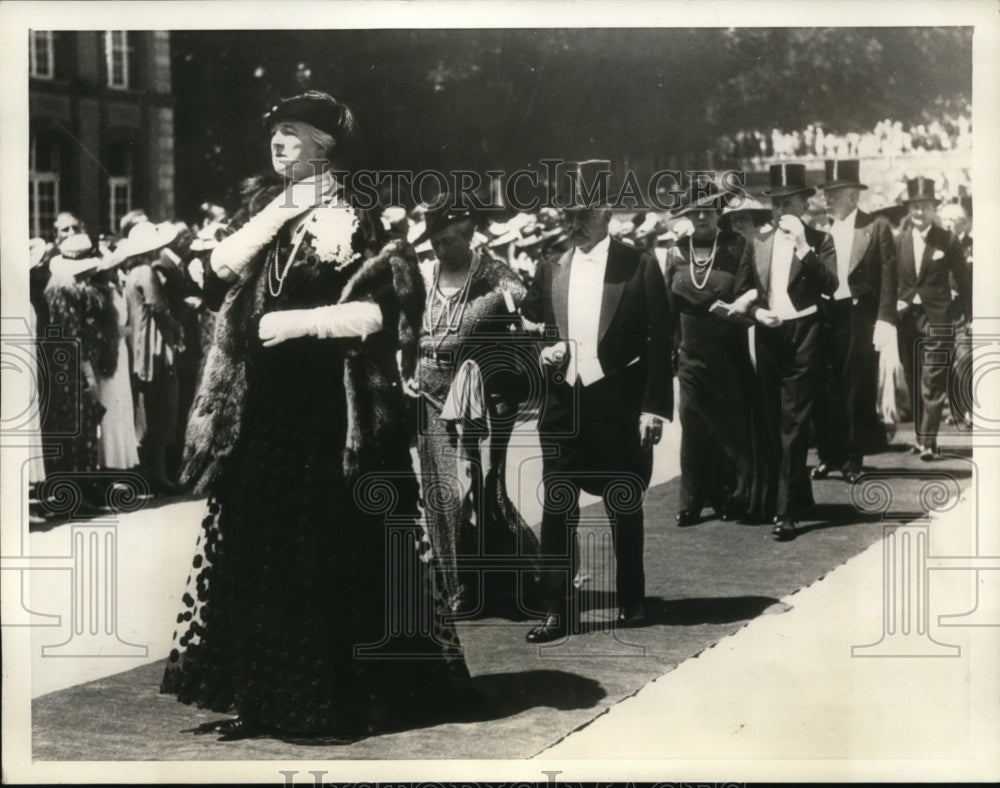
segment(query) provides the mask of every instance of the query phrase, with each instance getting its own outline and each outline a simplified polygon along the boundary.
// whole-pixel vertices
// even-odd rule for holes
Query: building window
[[[29,162],[29,224],[31,237],[52,238],[54,220],[59,212],[59,146],[49,138],[33,138],[30,143]]]
[[[105,31],[105,51],[108,86],[112,88],[125,89],[129,87],[129,50],[128,35],[126,31]]]
[[[31,77],[42,79],[53,79],[55,70],[54,57],[54,43],[52,31],[29,31],[29,72]]]
[[[123,216],[132,210],[132,178],[128,176],[113,176],[108,179],[110,200],[109,211],[109,226],[112,232],[116,232],[120,226],[120,221]]]

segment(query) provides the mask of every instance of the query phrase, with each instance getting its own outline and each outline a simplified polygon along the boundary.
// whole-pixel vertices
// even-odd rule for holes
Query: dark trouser
[[[541,428],[541,443],[546,452],[543,471],[545,495],[541,532],[541,560],[546,569],[542,575],[547,613],[563,613],[572,587],[569,581],[576,572],[577,557],[573,535],[579,520],[579,495],[581,490],[601,496],[610,521],[615,555],[618,606],[633,606],[642,602],[646,593],[643,562],[644,530],[642,505],[651,470],[651,452],[642,450],[638,432],[638,401],[642,391],[641,372],[625,370],[613,379],[606,378],[588,387],[560,385],[555,395],[550,394]]]
[[[768,429],[779,434],[780,455],[777,460],[778,478],[776,513],[778,517],[794,519],[812,507],[814,502],[807,467],[809,443],[809,424],[815,398],[820,367],[820,322],[815,314],[782,323],[776,328],[758,327],[756,331],[757,364]]]
[[[947,393],[950,351],[954,341],[948,336],[938,338],[929,334],[931,326],[922,305],[912,305],[899,316],[898,327],[899,354],[907,384],[911,393],[917,443],[933,449],[937,448],[937,436]]]
[[[166,450],[176,439],[177,403],[177,382],[172,370],[156,380],[147,382],[136,380],[137,400],[137,419],[140,423],[139,436],[141,458],[154,482],[167,481]]]
[[[875,322],[877,318],[877,303],[872,296],[862,296],[855,305],[850,298],[824,304],[822,384],[818,386],[814,419],[817,431],[817,446],[820,460],[830,466],[839,467],[850,461],[860,465],[865,453],[872,453],[884,448],[884,430],[877,414],[877,355],[872,344]]]

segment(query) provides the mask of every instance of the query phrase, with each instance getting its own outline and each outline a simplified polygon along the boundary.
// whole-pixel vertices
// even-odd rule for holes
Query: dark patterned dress
[[[88,386],[83,366],[90,365],[95,378],[114,373],[119,361],[119,331],[117,315],[109,288],[87,281],[76,282],[53,278],[44,292],[49,323],[58,329],[58,338],[39,343],[43,390],[45,395],[42,411],[42,424],[47,441],[59,446],[59,452],[45,458],[47,473],[82,474],[99,469],[100,451],[99,427],[106,409],[98,400],[97,389]],[[92,480],[78,475],[76,481],[87,495],[96,487]]]
[[[728,508],[747,513],[752,520],[762,518],[773,495],[773,484],[768,484],[768,465],[762,461],[755,386],[746,325],[709,313],[709,308],[717,299],[731,304],[742,243],[741,238],[726,234],[721,237],[708,277],[697,266],[692,277],[687,244],[671,250],[667,263],[668,293],[679,339],[679,417],[682,430],[680,455],[681,477],[679,509],[699,514],[706,504],[720,512]]]
[[[518,305],[526,292],[522,283],[506,264],[483,256],[473,264],[467,291],[445,295],[436,288],[432,269],[424,270],[428,298],[420,344],[418,375],[421,397],[418,443],[426,521],[434,552],[436,568],[452,611],[516,616],[531,609],[537,588],[538,541],[507,494],[506,454],[517,419],[519,405],[526,397],[532,368],[537,369],[537,350],[523,335],[512,334],[509,327],[519,319],[509,313],[503,295],[505,290]],[[457,371],[468,360],[475,362],[482,374],[486,413],[476,424],[466,420],[460,436],[455,422],[440,419]]]
[[[345,354],[355,339],[298,338],[264,349],[257,338],[259,314],[246,324],[246,396],[242,427],[233,456],[212,492],[162,688],[182,701],[222,712],[232,711],[279,734],[351,738],[442,718],[476,700],[454,628],[444,624],[426,560],[421,560],[417,481],[411,462],[402,390],[397,384],[392,401],[350,403],[345,391]],[[318,260],[307,236],[275,296],[265,281],[292,246],[285,226],[255,285],[264,292],[264,311],[311,308],[336,303],[347,280],[365,262],[362,258],[341,268]],[[377,460],[362,458],[361,474],[346,479],[343,460],[351,409],[378,409],[398,422],[393,445],[380,449]],[[395,336],[386,330],[365,339],[368,355],[398,382]],[[383,314],[392,313],[392,288],[383,293]],[[415,616],[408,624],[389,612]]]

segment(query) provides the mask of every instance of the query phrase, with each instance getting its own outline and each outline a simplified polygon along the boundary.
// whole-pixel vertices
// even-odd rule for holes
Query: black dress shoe
[[[728,500],[723,504],[718,507],[714,507],[717,515],[721,521],[728,522],[741,519],[745,517],[749,506],[747,500],[742,498],[734,498]]]
[[[792,520],[784,519],[776,519],[775,527],[772,529],[772,533],[777,541],[788,541],[794,539],[796,535],[796,527]]]
[[[675,518],[677,526],[682,527],[693,525],[698,523],[700,519],[700,513],[690,510],[679,510]]]
[[[830,467],[826,463],[822,462],[811,470],[810,475],[811,479],[818,480],[826,479],[829,475],[831,471]]]
[[[625,606],[618,609],[617,622],[618,626],[635,626],[641,624],[645,619],[645,610],[642,604]]]
[[[859,463],[853,462],[847,462],[842,470],[842,474],[845,481],[852,484],[860,478],[863,472]]]
[[[549,614],[542,624],[533,628],[526,634],[525,638],[528,643],[544,643],[564,638],[569,635],[569,629],[565,622],[565,617],[555,614]]]

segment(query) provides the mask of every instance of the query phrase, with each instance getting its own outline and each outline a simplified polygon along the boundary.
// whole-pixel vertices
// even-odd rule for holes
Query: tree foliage
[[[931,107],[971,99],[971,28],[901,28],[575,29],[255,31],[181,31],[173,34],[179,207],[187,212],[204,199],[227,200],[236,181],[265,164],[267,137],[259,116],[278,98],[308,87],[329,90],[350,104],[361,122],[372,160],[381,168],[515,168],[535,165],[543,157],[632,159],[656,166],[700,167],[716,136],[743,130],[797,129],[814,122],[833,132],[865,131],[884,118],[916,123]]]

